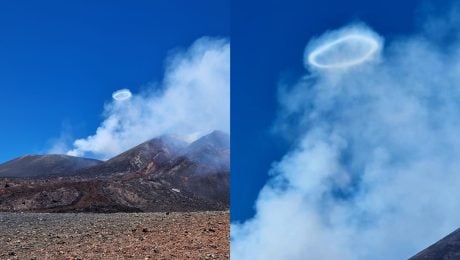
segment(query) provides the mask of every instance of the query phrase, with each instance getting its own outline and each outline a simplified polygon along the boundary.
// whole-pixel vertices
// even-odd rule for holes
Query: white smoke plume
[[[449,41],[433,40],[431,30],[383,43],[383,39],[364,24],[348,26],[315,39],[307,46],[306,64],[309,71],[297,83],[280,88],[280,116],[275,128],[291,136],[294,146],[272,169],[272,178],[261,191],[256,204],[256,215],[249,221],[232,224],[232,259],[348,259],[352,260],[385,259],[406,259],[460,226],[460,41],[449,36]],[[368,39],[330,45],[350,35],[356,35]],[[313,57],[313,63],[310,55],[319,49],[320,53]],[[459,33],[458,27],[448,33]],[[368,54],[374,48],[375,52]]]
[[[189,141],[215,130],[229,132],[230,116],[230,46],[228,41],[223,39],[201,38],[194,43],[187,51],[176,54],[170,58],[162,83],[153,86],[146,93],[132,94],[127,88],[114,93],[114,100],[105,106],[104,120],[93,135],[74,141],[73,147],[66,154],[77,156],[91,155],[100,158],[108,158],[151,138],[167,134],[172,134],[183,138]]]

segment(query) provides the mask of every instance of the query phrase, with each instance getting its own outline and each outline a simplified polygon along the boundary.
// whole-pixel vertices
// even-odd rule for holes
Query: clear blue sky
[[[269,133],[274,121],[277,107],[277,84],[282,77],[297,78],[305,72],[302,56],[306,45],[311,37],[320,35],[326,31],[336,29],[355,21],[363,21],[387,39],[412,32],[418,28],[417,14],[426,6],[427,2],[410,0],[398,1],[393,0],[383,1],[354,0],[348,1],[337,0],[305,1],[288,0],[282,1],[255,1],[233,0],[232,5],[232,101],[231,131],[232,135],[232,170],[231,215],[233,221],[244,220],[254,215],[253,205],[258,193],[267,180],[271,163],[280,159],[291,145],[278,136]]]
[[[122,88],[129,88],[135,92],[143,85],[151,81],[161,80],[165,58],[171,49],[188,47],[194,40],[204,35],[230,37],[230,5],[228,0],[216,0],[94,1],[20,1],[0,1],[0,163],[24,154],[37,153],[45,150],[51,139],[59,136],[62,131],[68,131],[75,137],[84,137],[93,133],[100,122],[104,102],[110,100],[112,91]]]

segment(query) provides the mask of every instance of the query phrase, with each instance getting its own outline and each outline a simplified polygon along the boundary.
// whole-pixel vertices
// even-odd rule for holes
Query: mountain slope
[[[171,137],[162,137],[153,139],[143,143],[105,162],[99,163],[94,166],[80,169],[69,175],[38,179],[34,178],[0,178],[0,211],[72,212],[114,212],[123,211],[127,212],[140,211],[182,211],[225,210],[229,208],[230,171],[229,166],[229,136],[220,132],[214,132],[201,138],[189,145]]]
[[[223,132],[219,131],[215,131],[190,144],[183,152],[184,156],[195,162],[205,166],[210,169],[218,171],[227,171],[230,167],[230,140],[229,135]]]
[[[187,146],[187,143],[169,136],[160,137],[152,139],[134,147],[100,164],[93,167],[82,169],[74,174],[76,175],[99,176],[105,176],[117,174],[124,174],[139,171],[145,168],[155,168],[171,160],[177,156],[179,150],[185,149],[183,148]]]
[[[28,155],[0,164],[0,177],[40,177],[53,175],[60,176],[66,176],[71,174],[78,170],[98,165],[102,163],[102,161],[92,159],[82,158],[64,155]]]
[[[460,259],[460,228],[459,228],[439,241],[422,251],[416,255],[410,258],[410,260],[455,260]]]

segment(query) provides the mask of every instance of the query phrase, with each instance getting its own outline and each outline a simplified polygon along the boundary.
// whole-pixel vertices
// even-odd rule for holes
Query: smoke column
[[[256,205],[256,215],[245,223],[232,223],[232,259],[349,259],[353,260],[384,259],[406,259],[460,226],[460,107],[460,42],[452,41],[447,45],[431,40],[425,32],[383,44],[383,38],[362,23],[329,32],[311,41],[306,47],[305,62],[308,72],[295,83],[281,87],[279,116],[274,127],[291,138],[294,147],[272,168],[272,177],[260,193]]]
[[[105,105],[104,119],[93,135],[75,140],[71,148],[66,151],[67,154],[77,156],[88,156],[104,159],[109,158],[149,139],[163,135],[174,135],[187,141],[192,141],[201,136],[217,130],[229,133],[230,115],[230,45],[228,40],[204,37],[197,41],[185,51],[177,52],[168,58],[163,81],[159,83],[152,83],[143,92],[134,94],[128,89],[122,89],[112,93],[113,100]]]

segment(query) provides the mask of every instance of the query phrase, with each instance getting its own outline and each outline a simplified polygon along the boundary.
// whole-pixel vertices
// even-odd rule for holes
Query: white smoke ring
[[[128,89],[121,89],[116,91],[112,94],[112,98],[117,101],[122,101],[130,99],[132,96],[132,94],[130,90]]]
[[[325,69],[330,69],[345,68],[358,65],[363,63],[372,59],[380,48],[380,45],[378,41],[372,37],[358,34],[349,34],[351,35],[346,35],[340,38],[322,45],[315,49],[309,54],[308,59],[308,63],[313,66],[318,68]],[[367,44],[368,48],[367,52],[353,59],[344,62],[330,63],[321,63],[317,61],[318,57],[337,46],[344,43],[349,41],[355,41],[360,44]]]

